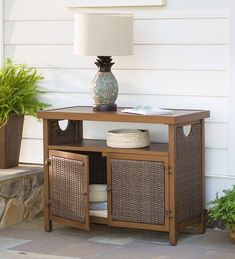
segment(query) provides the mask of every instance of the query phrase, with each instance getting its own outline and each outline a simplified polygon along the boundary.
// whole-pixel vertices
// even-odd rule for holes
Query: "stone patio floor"
[[[93,259],[115,259],[119,258],[126,259],[171,259],[186,258],[201,259],[205,258],[222,259],[235,259],[235,243],[229,240],[226,233],[220,230],[207,229],[206,233],[202,235],[196,235],[182,234],[179,236],[178,245],[174,247],[170,246],[168,242],[168,234],[164,233],[138,230],[114,228],[103,225],[92,225],[91,231],[88,232],[53,223],[53,232],[48,233],[43,231],[43,218],[41,217],[32,221],[9,227],[0,230],[0,259],[16,258],[37,259],[58,259],[63,258],[68,259],[76,258]]]

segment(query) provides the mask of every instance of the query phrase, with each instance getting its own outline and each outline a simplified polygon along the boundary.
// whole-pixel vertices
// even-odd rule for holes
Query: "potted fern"
[[[39,90],[37,88],[37,82],[43,79],[43,77],[37,73],[36,68],[27,68],[25,64],[15,64],[9,59],[7,59],[4,65],[0,70],[0,168],[8,168],[17,166],[19,161],[19,156],[22,136],[24,115],[29,115],[36,116],[37,111],[48,106],[48,105],[40,101],[38,97]]]
[[[231,238],[235,241],[235,184],[232,189],[224,190],[223,189],[224,196],[223,194],[220,198],[217,192],[216,197],[217,198],[209,203],[208,215],[211,221],[212,220],[220,221],[224,224],[225,228],[229,233]]]

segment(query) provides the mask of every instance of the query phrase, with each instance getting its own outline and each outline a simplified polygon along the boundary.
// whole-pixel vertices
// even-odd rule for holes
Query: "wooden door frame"
[[[108,153],[107,156],[107,176],[108,204],[108,225],[120,227],[124,227],[142,229],[148,230],[163,231],[168,232],[169,230],[169,216],[167,212],[168,210],[169,212],[169,188],[168,165],[168,157],[166,156],[162,156],[140,155],[133,154],[113,153]],[[113,159],[132,160],[145,161],[164,162],[165,178],[165,189],[164,193],[165,197],[165,224],[163,225],[147,224],[143,223],[125,222],[115,220],[112,220],[112,178],[111,165],[110,160]]]
[[[63,158],[65,158],[73,160],[78,160],[84,162],[85,172],[83,186],[84,190],[84,194],[86,198],[85,200],[84,198],[85,216],[85,222],[83,223],[76,221],[77,220],[68,219],[54,215],[52,213],[51,208],[49,214],[50,220],[59,222],[60,223],[65,224],[85,230],[90,230],[89,206],[89,158],[88,156],[74,153],[55,150],[49,150],[49,161],[51,156],[55,156]],[[50,189],[53,185],[53,181],[51,181],[51,164],[49,163],[49,174],[48,178],[49,182],[49,187]],[[49,188],[48,192],[49,191],[51,197],[51,191]]]

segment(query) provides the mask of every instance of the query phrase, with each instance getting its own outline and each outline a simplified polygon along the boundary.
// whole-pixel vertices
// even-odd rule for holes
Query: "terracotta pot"
[[[13,113],[10,119],[6,125],[4,127],[0,128],[0,169],[2,169],[14,167],[18,166],[22,135],[23,127],[24,116],[17,116],[19,115]]]

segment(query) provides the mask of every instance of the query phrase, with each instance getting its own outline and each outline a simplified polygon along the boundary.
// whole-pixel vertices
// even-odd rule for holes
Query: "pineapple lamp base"
[[[112,73],[111,70],[111,66],[114,64],[110,56],[98,56],[97,60],[95,63],[99,69],[95,76],[95,77],[92,83],[91,94],[94,100],[94,105],[93,110],[102,112],[109,111],[115,111],[117,110],[117,106],[115,102],[118,96],[118,84],[116,79]]]

